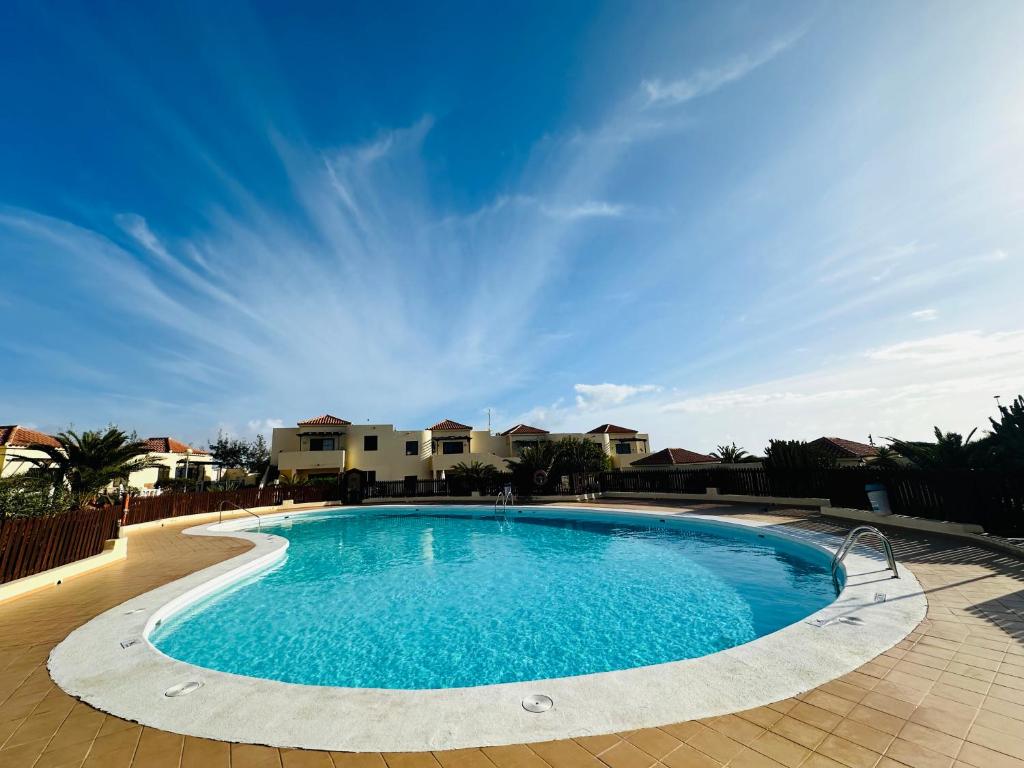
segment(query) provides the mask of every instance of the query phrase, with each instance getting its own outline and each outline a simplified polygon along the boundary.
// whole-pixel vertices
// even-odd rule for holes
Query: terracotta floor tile
[[[637,730],[623,736],[623,738],[657,760],[661,759],[666,754],[679,746],[682,742],[677,738],[662,730],[655,728]]]
[[[181,768],[227,768],[230,764],[230,747],[228,743],[186,736],[181,757]]]
[[[958,757],[958,761],[979,768],[1024,768],[1024,761],[967,741]]]
[[[788,716],[829,732],[838,725],[842,718],[840,715],[803,702],[801,702],[789,711]]]
[[[815,751],[852,768],[872,768],[880,757],[879,753],[859,745],[833,734],[827,737]]]
[[[574,741],[593,755],[598,756],[609,749],[620,741],[621,737],[613,734],[582,737],[576,737]]]
[[[906,722],[903,718],[862,705],[857,705],[846,718],[889,734],[895,736]]]
[[[999,730],[995,730],[976,723],[971,728],[966,740],[1018,759],[1024,759],[1024,732],[1019,732],[1012,734]]]
[[[882,754],[894,738],[893,734],[887,733],[851,719],[846,719],[834,729],[833,734],[857,745],[864,747],[877,753]]]
[[[771,732],[802,746],[812,750],[820,744],[828,734],[826,731],[790,717],[785,716],[771,726]]]
[[[735,715],[726,715],[703,721],[707,726],[742,743],[748,743],[764,732],[765,728]]]
[[[317,751],[294,749],[281,749],[280,752],[281,761],[283,768],[333,768],[333,762],[329,753],[325,752]]]
[[[382,755],[378,753],[360,753],[338,752],[331,752],[329,753],[336,768],[386,768],[386,764]]]
[[[693,736],[700,732],[705,726],[696,721],[688,721],[681,723],[661,726],[661,730],[663,730],[682,742],[686,742]]]
[[[886,751],[886,756],[912,768],[948,768],[952,763],[952,758],[922,747],[912,742],[896,738]]]
[[[572,740],[557,740],[530,744],[531,749],[553,768],[603,768],[603,764],[589,752]],[[449,768],[446,764],[444,768]]]
[[[737,716],[763,728],[769,728],[785,715],[766,706],[737,713]]]
[[[710,729],[706,728],[687,741],[688,745],[722,763],[726,763],[739,752],[743,745],[731,738]]]
[[[281,762],[279,750],[271,747],[247,744],[231,744],[230,751],[230,762],[231,768],[280,768]]]
[[[664,757],[662,763],[670,768],[719,768],[722,763],[686,744],[681,744],[678,748]]]
[[[389,768],[439,768],[439,764],[435,757],[430,752],[390,752],[383,754],[383,758]],[[524,747],[511,748],[507,747],[492,748],[500,751],[506,761],[503,765],[509,768],[517,768],[520,764],[515,762],[515,754],[524,750],[529,751]]]
[[[611,768],[649,768],[656,763],[655,758],[626,741],[621,741],[600,755],[600,760]]]
[[[918,724],[914,722],[908,722],[898,735],[900,739],[911,742],[953,758],[958,754],[963,741],[964,740]]]
[[[910,723],[926,727],[962,740],[966,735],[975,717],[977,710],[963,714],[952,711],[948,708],[932,706],[923,704],[911,715]]]
[[[494,763],[478,748],[452,750],[433,752],[434,756],[443,768],[495,768]],[[533,751],[537,751],[535,745],[530,745]]]
[[[783,764],[776,761],[764,754],[756,751],[750,748],[745,748],[729,762],[729,768],[786,768]]]
[[[795,768],[803,762],[810,753],[810,750],[803,746],[773,732],[765,732],[747,746],[790,768]]]

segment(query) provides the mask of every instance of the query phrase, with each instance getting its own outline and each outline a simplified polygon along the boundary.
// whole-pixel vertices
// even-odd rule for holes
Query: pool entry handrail
[[[218,508],[219,516],[219,524],[223,519],[223,512],[226,506],[234,507],[236,509],[244,512],[256,518],[258,522],[258,531],[261,531],[261,527],[262,521],[259,515],[246,508],[241,506],[234,502],[227,500],[221,502]]]
[[[893,572],[892,578],[900,578],[890,541],[880,530],[873,526],[861,525],[851,530],[833,556],[831,564],[832,573],[834,579],[839,566],[849,552],[860,540],[864,535],[872,535],[878,538],[882,544],[887,561],[887,568]]]
[[[511,523],[508,514],[508,508],[509,504],[514,504],[514,494],[510,485],[505,485],[495,499],[494,506],[494,511],[495,517],[498,517],[498,508],[500,503],[502,510],[502,518],[498,523]]]

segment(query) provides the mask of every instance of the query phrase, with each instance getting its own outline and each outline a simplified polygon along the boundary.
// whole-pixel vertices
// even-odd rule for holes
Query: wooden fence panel
[[[0,583],[11,581],[101,553],[106,540],[116,537],[121,509],[114,507],[105,507],[101,509],[76,510],[53,515],[23,518],[11,517],[0,519]]]

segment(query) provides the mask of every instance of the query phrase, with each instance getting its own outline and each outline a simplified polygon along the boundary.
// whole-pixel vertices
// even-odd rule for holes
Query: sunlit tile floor
[[[280,749],[205,740],[151,729],[99,712],[63,693],[49,678],[45,664],[52,647],[86,620],[136,595],[245,550],[249,544],[226,538],[188,537],[179,532],[193,523],[184,520],[130,533],[128,560],[0,605],[0,767],[64,766],[243,767],[250,766],[381,768],[710,768],[727,765],[737,768],[949,768],[954,765],[981,768],[1024,768],[1024,562],[948,539],[892,534],[898,558],[910,564],[928,594],[928,617],[906,640],[861,668],[798,697],[725,716],[623,733],[522,745],[428,753],[357,754]],[[751,508],[707,505],[696,510],[840,533],[846,529],[832,521],[792,510],[767,514]],[[668,515],[679,508],[662,507]]]

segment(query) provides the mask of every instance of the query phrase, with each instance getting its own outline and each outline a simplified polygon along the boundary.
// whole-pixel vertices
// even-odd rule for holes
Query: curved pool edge
[[[104,711],[160,729],[216,740],[342,751],[414,751],[489,746],[591,735],[662,725],[749,709],[800,694],[857,668],[902,640],[924,617],[927,602],[913,573],[900,562],[901,579],[890,579],[881,559],[853,553],[847,559],[847,586],[836,601],[801,621],[745,644],[702,657],[646,667],[547,680],[436,690],[381,690],[299,685],[208,670],[165,656],[145,639],[156,623],[231,582],[272,564],[286,552],[287,540],[276,535],[238,530],[253,525],[246,518],[188,528],[187,535],[231,536],[253,542],[253,549],[139,596],[99,616],[70,634],[49,656],[50,675],[67,692]],[[832,552],[839,542],[838,537],[803,530],[778,532],[772,524],[682,513],[677,510],[516,506],[530,514],[569,517],[673,518],[759,529]],[[522,698],[537,692],[553,697],[555,706],[545,714],[530,714],[521,708]],[[205,686],[185,698],[166,698],[163,691],[187,680],[201,680]],[[264,516],[264,521],[326,513],[322,508]],[[359,510],[365,513],[393,510],[412,512],[425,505],[390,505]],[[488,506],[459,505],[469,513],[491,512]],[[860,619],[860,624],[833,620],[843,617]],[[874,602],[878,592],[885,592],[885,602]]]

